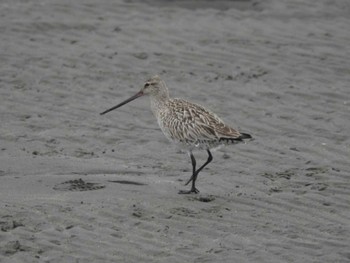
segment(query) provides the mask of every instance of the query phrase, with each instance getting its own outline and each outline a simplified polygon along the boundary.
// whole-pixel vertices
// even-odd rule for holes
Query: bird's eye
[[[148,83],[146,83],[145,86],[146,87],[150,86],[150,84]]]

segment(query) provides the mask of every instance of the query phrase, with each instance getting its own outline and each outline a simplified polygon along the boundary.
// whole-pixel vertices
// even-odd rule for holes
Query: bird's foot
[[[177,193],[182,194],[198,194],[199,192],[200,191],[196,188],[191,188],[191,190],[181,190]]]

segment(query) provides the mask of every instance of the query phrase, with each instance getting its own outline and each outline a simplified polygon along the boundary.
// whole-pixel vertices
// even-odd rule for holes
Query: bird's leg
[[[192,151],[190,154],[192,165],[193,170],[191,178],[184,184],[187,185],[192,181],[193,181],[193,180],[196,175],[196,161],[194,155],[193,156]]]
[[[212,154],[211,153],[209,149],[207,150],[208,156],[208,158],[206,162],[197,170],[195,170],[196,162],[196,161],[192,153],[190,154],[192,162],[193,169],[193,173],[191,177],[186,183],[185,185],[189,184],[192,180],[192,185],[191,190],[187,191],[181,191],[178,193],[183,194],[194,193],[198,193],[199,191],[195,186],[195,182],[200,171],[213,160]]]
[[[213,160],[212,154],[211,153],[209,149],[207,150],[208,156],[208,158],[206,162],[197,170],[195,174],[196,174],[194,178],[192,179],[195,181],[200,171]]]
[[[196,176],[196,161],[194,156],[191,151],[190,154],[190,156],[192,164],[192,167],[193,169],[191,178],[189,179],[185,185],[189,184]],[[198,193],[199,191],[195,188],[193,183],[192,182],[192,187],[190,191],[181,190],[180,189],[179,194],[188,194],[192,192],[192,190],[194,190],[193,192]]]

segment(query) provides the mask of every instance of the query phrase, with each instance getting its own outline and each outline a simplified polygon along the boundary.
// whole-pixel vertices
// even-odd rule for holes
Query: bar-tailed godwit
[[[172,142],[187,150],[191,159],[192,165],[192,175],[185,185],[187,185],[192,181],[192,188],[188,191],[180,191],[181,194],[195,193],[199,192],[195,185],[199,172],[207,165],[211,162],[213,158],[210,149],[226,144],[233,144],[253,137],[246,133],[241,133],[227,125],[215,114],[201,106],[182,99],[174,98],[170,98],[168,89],[165,83],[157,74],[147,81],[141,90],[133,96],[121,103],[101,113],[102,115],[120,107],[144,95],[150,95],[151,107],[153,113],[157,119],[159,125],[165,136]],[[208,154],[208,160],[196,170],[196,160],[193,154],[193,150],[206,150]]]

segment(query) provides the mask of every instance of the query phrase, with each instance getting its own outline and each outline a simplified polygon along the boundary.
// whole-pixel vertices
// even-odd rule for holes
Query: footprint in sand
[[[62,183],[58,184],[53,187],[54,190],[67,191],[88,191],[101,189],[105,188],[105,185],[100,184],[96,183],[86,182],[80,178],[80,179],[73,180],[69,180]]]

